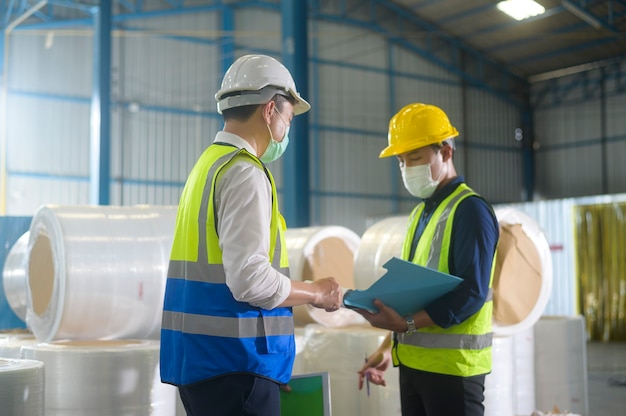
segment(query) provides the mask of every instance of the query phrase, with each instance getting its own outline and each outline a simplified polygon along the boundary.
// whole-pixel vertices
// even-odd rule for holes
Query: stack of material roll
[[[387,261],[393,257],[400,257],[403,243],[407,229],[408,223],[408,216],[394,216],[378,221],[368,228],[362,236],[355,258],[354,275],[356,289],[363,290],[367,289],[387,271],[382,267]]]
[[[311,227],[288,229],[286,233],[286,243],[288,251],[291,279],[301,281],[314,281],[327,277],[334,277],[341,287],[349,289],[355,289],[354,272],[354,260],[360,241],[360,237],[348,228],[337,226],[322,226],[318,227]],[[316,323],[330,327],[339,327],[357,324],[361,324],[366,322],[362,316],[352,310],[346,309],[330,312],[308,305],[301,305],[293,308],[295,325],[302,326],[312,323]]]
[[[149,340],[132,341],[126,340],[103,340],[99,341],[58,341],[21,347],[23,358],[44,362],[45,366],[45,404],[47,416],[92,415],[147,415],[170,416],[175,413],[175,389],[160,383],[158,372],[159,350],[159,341]]]
[[[14,330],[12,331],[0,332],[0,358],[8,358],[17,359],[21,358],[21,347],[35,344],[38,342],[32,333],[26,330]]]
[[[4,262],[2,274],[2,283],[7,301],[10,307],[21,320],[25,322],[27,303],[27,292],[26,265],[28,244],[30,233],[26,231],[11,247]]]
[[[357,383],[358,377],[357,372],[363,364],[365,358],[375,350],[381,343],[388,331],[377,329],[367,325],[352,326],[339,328],[331,328],[316,324],[310,324],[305,327],[304,338],[304,348],[301,365],[303,373],[328,372],[330,380],[332,413],[337,415],[384,416],[401,415],[400,402],[398,372],[397,368],[391,368],[386,372],[385,376],[387,387],[371,385],[367,397],[367,386],[359,392]]]
[[[3,415],[17,415],[40,416],[46,414],[44,410],[44,365],[41,361],[20,359],[8,359],[0,358],[0,401],[1,411]]]
[[[26,286],[26,321],[37,343],[25,339],[0,342],[0,351],[7,355],[19,352],[21,358],[41,361],[45,366],[45,406],[47,415],[154,415],[169,416],[181,414],[175,387],[161,383],[158,370],[159,348],[158,341],[167,268],[176,215],[176,207],[44,206],[37,211],[31,223],[26,254],[18,249],[10,283],[10,293],[18,293]]]

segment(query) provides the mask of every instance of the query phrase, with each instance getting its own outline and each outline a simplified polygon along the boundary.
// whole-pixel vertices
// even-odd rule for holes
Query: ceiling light
[[[532,0],[506,0],[498,3],[497,8],[515,19],[519,21],[524,19],[544,13],[545,9],[543,6]]]

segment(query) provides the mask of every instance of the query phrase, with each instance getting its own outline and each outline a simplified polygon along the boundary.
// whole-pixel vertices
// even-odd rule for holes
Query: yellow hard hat
[[[388,146],[380,152],[379,158],[394,156],[424,147],[432,144],[439,143],[451,138],[458,136],[459,132],[452,126],[446,114],[439,108],[433,105],[418,103],[414,103],[406,106],[393,116],[389,123],[388,140]]]

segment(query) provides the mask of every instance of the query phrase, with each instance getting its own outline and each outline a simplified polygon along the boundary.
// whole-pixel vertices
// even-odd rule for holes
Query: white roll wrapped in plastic
[[[0,404],[2,415],[17,415],[40,416],[44,416],[44,363],[40,361],[21,359],[6,359],[0,358]]]
[[[354,257],[359,245],[360,237],[348,228],[337,226],[320,226],[288,229],[286,233],[286,243],[288,251],[291,279],[299,281],[314,281],[327,277],[334,277],[341,287],[354,290]],[[312,323],[317,323],[330,327],[336,327],[362,323],[366,322],[362,316],[351,310],[343,308],[334,312],[330,312],[308,305],[293,307],[295,324],[302,326]]]
[[[513,347],[514,391],[515,415],[529,415],[536,409],[535,404],[535,379],[534,326],[533,326],[512,336],[513,342]]]
[[[386,272],[382,266],[393,257],[400,257],[402,252],[402,247],[408,224],[408,215],[402,216],[395,216],[384,219],[377,222],[367,229],[362,236],[355,258],[355,274],[355,289],[364,290],[368,288]]]
[[[0,357],[6,358],[21,359],[21,347],[23,346],[35,344],[38,342],[33,334],[25,330],[23,331],[0,332]]]
[[[513,341],[512,337],[497,337],[493,337],[492,352],[492,372],[485,377],[484,398],[485,416],[509,416],[514,415],[515,399],[514,390],[514,370]]]
[[[159,338],[163,297],[168,263],[176,217],[176,207],[137,206],[129,207],[97,206],[44,206],[37,211],[31,223],[26,272],[28,280],[26,323],[39,340],[46,342],[56,339],[92,339]]]
[[[541,317],[551,294],[553,273],[551,252],[544,232],[533,219],[521,211],[508,207],[495,209],[500,228],[500,235],[493,286],[494,292],[493,330],[494,334],[505,336],[522,332],[532,327]]]
[[[78,415],[171,416],[176,412],[176,388],[170,385],[161,384],[159,376],[159,342],[152,340],[116,340],[78,341],[58,341],[22,347],[22,354],[24,358],[42,361],[45,365],[45,402],[46,416],[73,416]]]
[[[362,325],[358,325],[341,328],[329,328],[316,324],[310,324],[305,327],[304,351],[302,356],[304,373],[328,372],[330,377],[332,414],[339,415],[380,416],[378,415],[392,416],[401,415],[398,368],[390,367],[385,373],[386,386],[370,385],[370,394],[368,398],[365,385],[362,391],[358,391],[358,376],[357,371],[362,367],[365,357],[369,356],[382,342],[388,331]]]
[[[29,237],[30,233],[26,232],[15,242],[8,253],[4,263],[2,279],[4,291],[8,304],[16,315],[24,321],[26,317],[27,301],[27,289],[26,266],[27,254]]]

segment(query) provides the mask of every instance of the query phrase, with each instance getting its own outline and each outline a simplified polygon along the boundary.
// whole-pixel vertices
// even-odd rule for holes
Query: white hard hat
[[[264,55],[246,55],[237,59],[229,68],[224,76],[220,90],[214,95],[217,102],[217,110],[220,114],[226,109],[248,105],[268,103],[276,93],[290,96],[295,100],[294,111],[295,115],[304,113],[310,109],[310,104],[300,96],[296,89],[295,83],[290,73],[285,66],[272,57]]]

